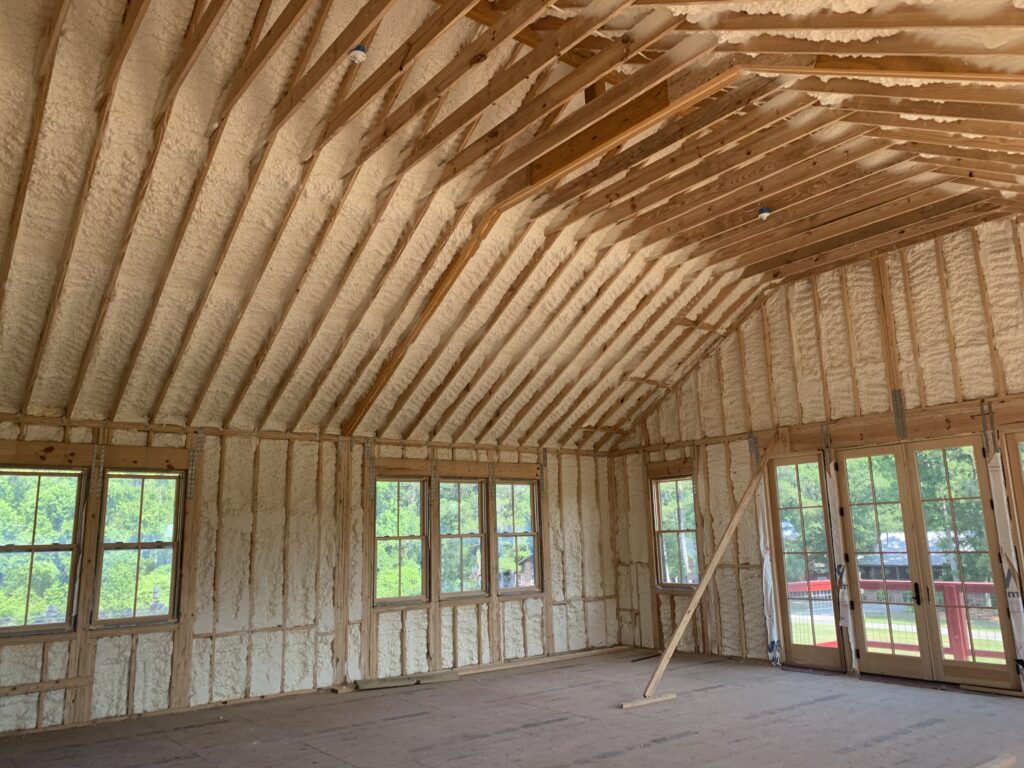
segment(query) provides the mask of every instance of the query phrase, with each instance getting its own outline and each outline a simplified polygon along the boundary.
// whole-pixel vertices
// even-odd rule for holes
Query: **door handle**
[[[914,600],[919,607],[921,604],[921,596],[919,583],[915,582],[914,585]]]

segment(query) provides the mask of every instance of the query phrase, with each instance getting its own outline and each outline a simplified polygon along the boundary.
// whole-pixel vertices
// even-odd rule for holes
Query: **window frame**
[[[389,474],[373,477],[373,494],[370,514],[372,545],[370,556],[372,560],[372,606],[412,605],[431,602],[431,588],[433,581],[431,549],[432,527],[431,481],[429,477],[410,475]],[[378,563],[378,541],[400,541],[404,540],[420,540],[422,550],[421,587],[419,594],[411,596],[379,597],[377,593]],[[420,534],[416,536],[407,536],[381,537],[377,535],[376,524],[377,500],[377,485],[383,482],[418,484],[420,488]]]
[[[494,498],[494,508],[490,518],[493,525],[494,555],[493,575],[495,580],[495,594],[502,596],[544,593],[544,587],[542,562],[543,558],[542,549],[543,544],[540,533],[539,486],[538,482],[531,480],[511,478],[496,478],[492,483]],[[509,537],[522,538],[532,538],[534,543],[534,585],[507,587],[501,587],[500,562],[500,539]],[[530,533],[503,533],[497,530],[497,495],[499,486],[513,486],[522,485],[530,488],[531,528]]]
[[[33,543],[29,545],[0,545],[0,553],[32,553],[32,564],[36,552],[70,552],[68,591],[63,621],[44,624],[23,624],[0,627],[0,638],[6,637],[57,634],[71,632],[75,627],[81,579],[81,569],[86,511],[89,495],[89,470],[81,466],[28,465],[12,462],[0,465],[0,474],[10,470],[12,474],[63,476],[75,475],[79,478],[75,502],[71,541],[68,545],[35,545],[35,530],[38,520],[38,479],[36,503],[33,515]],[[26,609],[31,596],[31,583],[32,565],[30,564]]]
[[[701,544],[701,534],[700,507],[698,502],[696,481],[692,473],[650,477],[650,492],[651,496],[653,545],[656,560],[655,585],[656,591],[678,594],[690,594],[696,590],[702,577],[704,566]],[[668,533],[678,534],[693,532],[695,543],[695,557],[697,565],[697,583],[669,582],[662,579],[665,573],[663,552],[661,544],[661,535]],[[693,490],[694,528],[661,529],[661,505],[659,487],[661,483],[677,483],[681,481],[689,481]],[[677,505],[678,503],[678,486],[677,488]]]
[[[100,481],[102,485],[99,497],[100,504],[96,537],[96,552],[90,615],[90,626],[95,628],[128,627],[143,625],[176,625],[180,619],[182,571],[184,547],[184,522],[187,491],[187,475],[185,470],[148,468],[126,469],[114,466],[105,466]],[[108,487],[111,475],[118,477],[137,477],[142,478],[176,476],[177,486],[174,514],[173,537],[171,542],[144,542],[140,540],[134,543],[119,542],[108,544],[104,541],[106,524]],[[100,618],[99,611],[102,589],[103,561],[107,551],[138,551],[140,559],[136,567],[136,611],[138,602],[139,571],[142,549],[172,549],[171,593],[168,597],[168,610],[167,614],[123,617]],[[140,511],[140,533],[142,522],[142,507]],[[144,505],[144,495],[139,501]]]
[[[440,601],[455,601],[468,598],[487,597],[490,593],[491,571],[489,545],[490,540],[489,533],[490,508],[488,488],[489,484],[485,478],[460,478],[438,477],[437,482],[437,491],[438,495],[436,528],[438,543],[437,565],[438,569],[437,596]],[[442,578],[443,558],[443,544],[446,539],[460,539],[479,538],[480,545],[481,588],[477,590],[450,592],[444,591]],[[479,534],[443,534],[440,521],[440,491],[443,484],[473,484],[477,486],[479,503],[478,514]],[[459,518],[461,531],[461,501]]]

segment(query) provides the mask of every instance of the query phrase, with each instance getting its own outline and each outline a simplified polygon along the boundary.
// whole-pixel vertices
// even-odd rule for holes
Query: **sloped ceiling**
[[[895,3],[881,0],[664,3],[623,0],[369,0],[48,0],[4,5],[0,34],[0,211],[0,413],[55,417],[528,445],[585,445],[625,430],[692,357],[773,285],[1021,209],[1024,132],[1024,11],[1008,1]]]

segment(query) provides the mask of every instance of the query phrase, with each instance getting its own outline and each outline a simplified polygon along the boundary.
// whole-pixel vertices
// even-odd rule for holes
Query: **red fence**
[[[969,622],[967,617],[968,595],[985,595],[991,598],[984,607],[998,607],[998,602],[995,598],[995,585],[987,582],[934,581],[938,606],[943,610],[946,620],[948,646],[943,647],[944,654],[951,654],[956,661],[971,661],[972,657]],[[789,596],[818,593],[831,598],[832,584],[826,579],[808,581],[793,581],[787,583],[787,592]],[[860,579],[861,590],[882,590],[913,592],[913,582],[905,580]],[[868,646],[914,651],[918,651],[920,646],[896,643],[892,647],[888,643],[868,640]],[[1004,652],[974,648],[974,657],[1004,659]],[[832,647],[836,643],[824,643]]]

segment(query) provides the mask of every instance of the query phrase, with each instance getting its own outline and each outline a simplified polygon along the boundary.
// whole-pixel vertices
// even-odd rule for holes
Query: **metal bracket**
[[[999,452],[998,436],[996,426],[994,410],[991,401],[983,401],[980,404],[980,412],[982,427],[983,445],[986,457],[992,456]]]
[[[892,406],[896,432],[899,439],[906,439],[908,435],[904,394],[902,389],[892,389],[891,394]]]
[[[833,463],[834,459],[834,453],[831,442],[831,434],[826,424],[821,427],[821,438],[823,463],[827,466]]]
[[[94,497],[100,498],[102,494],[102,475],[105,463],[105,446],[101,445],[96,445],[93,450],[92,464],[90,472],[91,492]]]
[[[199,456],[205,447],[205,432],[203,428],[199,428],[196,432],[196,436],[195,447],[189,450],[188,468],[186,479],[186,498],[191,501],[194,497],[195,479]]]
[[[760,456],[759,441],[757,437],[751,433],[748,433],[747,441],[751,459],[755,467],[760,462]]]

